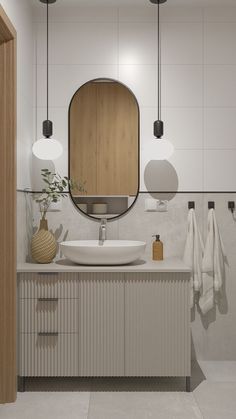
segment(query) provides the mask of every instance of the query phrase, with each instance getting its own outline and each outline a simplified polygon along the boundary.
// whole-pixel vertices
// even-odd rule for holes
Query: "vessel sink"
[[[113,240],[107,240],[102,244],[95,240],[88,240],[86,241],[80,240],[78,241],[67,241],[60,244],[61,249],[65,257],[78,264],[87,265],[121,265],[128,264],[140,258],[145,251],[146,243],[141,241]]]

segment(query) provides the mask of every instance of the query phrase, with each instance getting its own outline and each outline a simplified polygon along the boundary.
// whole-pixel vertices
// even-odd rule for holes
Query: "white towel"
[[[191,268],[191,292],[190,297],[191,307],[195,306],[194,305],[194,292],[200,291],[202,284],[202,266],[203,248],[203,244],[201,235],[197,225],[196,217],[194,209],[190,209],[188,215],[188,224],[187,237],[184,251],[184,255],[183,259],[186,265]]]
[[[216,218],[214,209],[210,209],[208,213],[207,230],[207,237],[205,246],[204,253],[202,268],[203,272],[202,281],[202,285],[201,294],[199,302],[199,306],[203,314],[205,314],[214,307],[214,291],[218,293],[221,289],[223,284],[224,269],[224,265],[225,253],[223,243],[220,234]]]

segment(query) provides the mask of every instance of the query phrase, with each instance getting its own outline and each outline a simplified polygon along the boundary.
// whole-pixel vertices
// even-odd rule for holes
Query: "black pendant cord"
[[[158,107],[158,120],[160,120],[161,116],[160,108],[161,106],[161,88],[160,65],[160,4],[158,1],[157,14],[157,26],[158,24],[157,31],[157,47],[158,49],[157,54],[158,54],[157,58],[158,74],[158,86],[157,90],[158,102],[157,101]]]
[[[161,55],[160,24],[160,4],[161,0],[157,0],[157,109],[157,119],[154,123],[154,136],[159,139],[163,137],[164,131],[164,124],[162,120],[161,119]]]
[[[49,4],[47,1],[47,121],[49,118]]]
[[[46,105],[47,109],[46,114],[47,112],[47,117],[45,121],[43,121],[43,134],[45,138],[50,138],[53,134],[53,125],[52,121],[49,120],[49,4],[49,0],[47,0],[46,5],[47,3],[47,22],[46,27],[47,25],[46,34],[47,38],[46,45]]]

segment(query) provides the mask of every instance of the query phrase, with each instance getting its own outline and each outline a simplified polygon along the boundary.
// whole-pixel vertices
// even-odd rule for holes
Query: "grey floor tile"
[[[122,393],[106,392],[104,393],[91,393],[88,419],[203,419],[200,411],[196,403],[192,394],[180,393],[144,392],[126,392]]]
[[[4,405],[0,406],[0,418],[3,419],[87,419],[88,413],[90,393],[55,393],[51,392],[41,393],[29,393],[18,393],[17,399],[16,403]]]
[[[199,364],[205,376],[208,381],[217,382],[236,382],[236,362],[234,361],[199,361]]]
[[[204,419],[236,419],[236,383],[233,382],[229,383],[216,383],[205,381],[195,390],[193,394],[198,405],[203,415]]]

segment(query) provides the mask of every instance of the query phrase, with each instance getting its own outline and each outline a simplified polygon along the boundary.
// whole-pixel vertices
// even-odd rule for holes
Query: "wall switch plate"
[[[149,199],[145,199],[145,211],[153,212],[157,211],[157,201],[155,199],[147,198]]]
[[[157,211],[160,212],[167,212],[168,210],[168,201],[166,200],[157,200]]]

